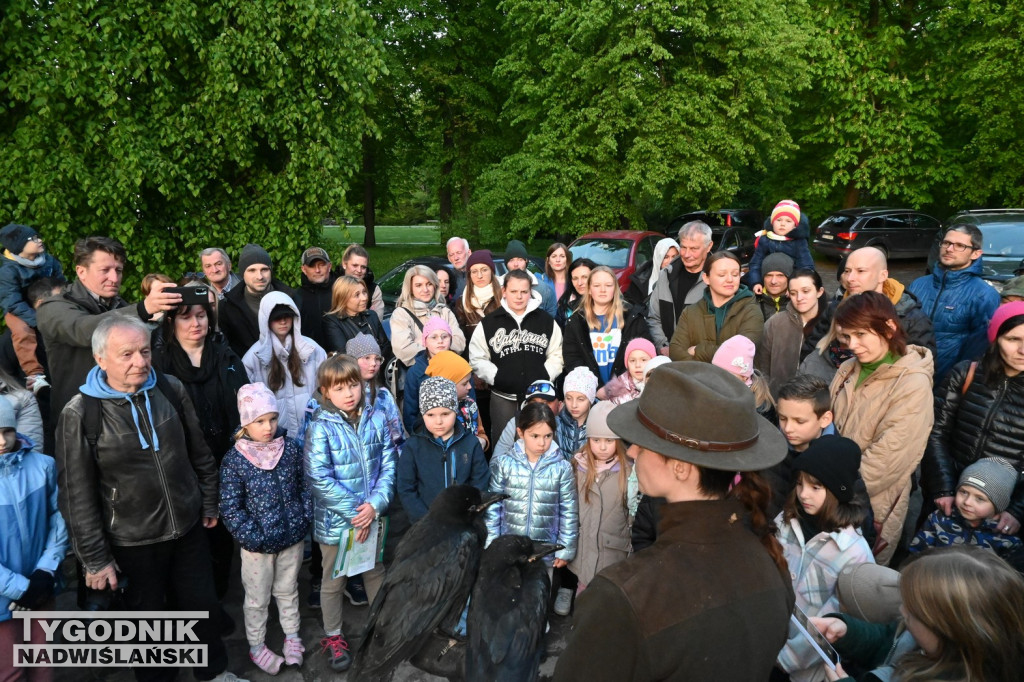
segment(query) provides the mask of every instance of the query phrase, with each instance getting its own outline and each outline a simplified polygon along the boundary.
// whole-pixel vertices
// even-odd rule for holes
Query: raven
[[[367,627],[347,679],[367,682],[388,680],[396,666],[416,653],[446,616],[454,622],[465,607],[478,569],[482,548],[487,535],[483,515],[489,505],[507,498],[505,494],[483,493],[471,486],[460,485],[444,489],[432,503],[427,514],[411,527],[397,547],[395,558],[371,607]]]
[[[522,535],[504,535],[495,539],[483,554],[477,579],[472,594],[467,622],[468,646],[465,665],[465,682],[531,682],[536,679],[542,653],[541,642],[545,632],[550,586],[550,582],[543,557],[564,548],[560,545],[536,542]]]

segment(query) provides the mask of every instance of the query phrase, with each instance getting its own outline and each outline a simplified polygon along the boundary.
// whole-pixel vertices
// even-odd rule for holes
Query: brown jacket
[[[933,361],[931,352],[924,347],[909,345],[906,354],[894,364],[881,366],[860,385],[856,386],[861,367],[856,358],[843,362],[830,386],[835,425],[840,434],[855,441],[862,449],[861,473],[866,485],[875,519],[881,522],[892,508],[892,514],[883,526],[882,535],[891,544],[876,559],[879,564],[887,564],[896,548],[907,513],[911,487],[911,475],[921,461],[934,420],[932,388]]]
[[[583,485],[587,472],[580,469],[578,463],[574,461],[579,504],[580,527],[576,555],[568,567],[579,579],[583,586],[587,586],[598,572],[627,558],[631,550],[630,527],[625,495],[620,489],[620,474],[617,468],[598,473],[590,490],[589,502],[585,502]]]
[[[601,572],[581,595],[577,604],[573,632],[557,664],[554,678],[557,682],[607,680],[660,681],[727,680],[731,682],[764,682],[787,638],[789,618],[794,602],[791,583],[744,522],[745,508],[732,498],[723,500],[671,503],[661,506],[658,538],[652,546]]]
[[[767,319],[764,325],[764,333],[757,345],[754,362],[755,368],[762,372],[768,380],[772,395],[777,396],[779,388],[799,372],[801,346],[804,340],[803,325],[799,315],[790,301],[783,310]]]
[[[670,357],[673,361],[694,360],[711,362],[716,351],[723,342],[736,335],[744,335],[756,344],[760,341],[764,326],[764,319],[755,297],[749,295],[733,302],[728,310],[721,331],[716,334],[715,315],[708,310],[706,297],[687,307],[680,316],[670,343]],[[691,346],[696,346],[694,355],[690,356],[687,349]]]

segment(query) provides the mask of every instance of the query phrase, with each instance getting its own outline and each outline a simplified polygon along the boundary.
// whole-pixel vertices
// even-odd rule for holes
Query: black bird
[[[427,640],[434,629],[445,619],[455,622],[467,602],[477,571],[484,542],[487,534],[483,514],[489,505],[507,498],[505,494],[483,493],[471,486],[461,485],[445,489],[433,502],[427,514],[408,531],[396,549],[395,558],[372,605],[365,634],[359,646],[348,679],[358,681],[388,680],[396,666],[416,653]]]
[[[541,644],[546,629],[546,616],[551,585],[543,557],[565,548],[561,545],[537,542],[521,535],[504,535],[495,539],[483,554],[478,575],[472,594],[467,622],[468,644],[465,667],[465,682],[531,682],[536,679],[543,651]]]

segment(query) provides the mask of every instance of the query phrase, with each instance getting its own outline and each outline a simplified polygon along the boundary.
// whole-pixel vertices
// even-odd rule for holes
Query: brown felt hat
[[[779,430],[757,413],[754,396],[750,389],[728,372],[707,362],[672,362],[657,368],[650,375],[640,398],[615,408],[608,416],[608,426],[623,439],[663,455],[707,468],[731,471],[756,471],[770,467],[782,461],[787,453],[787,442]]]

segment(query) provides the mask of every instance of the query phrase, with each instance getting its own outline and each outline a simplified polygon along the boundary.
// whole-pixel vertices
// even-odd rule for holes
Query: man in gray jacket
[[[683,225],[679,231],[680,256],[661,271],[648,303],[648,326],[656,348],[661,355],[668,356],[670,342],[678,320],[684,308],[700,300],[706,287],[701,276],[704,263],[712,247],[712,232],[710,227],[702,221],[691,221]]]

